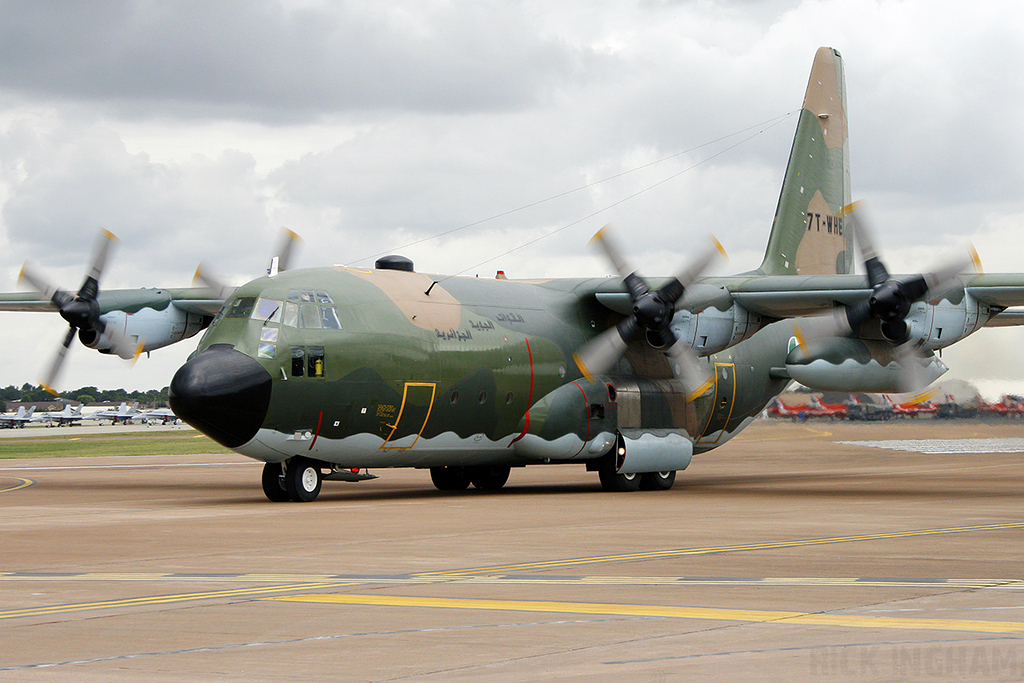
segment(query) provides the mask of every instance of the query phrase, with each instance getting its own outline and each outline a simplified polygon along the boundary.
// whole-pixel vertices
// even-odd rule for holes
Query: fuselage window
[[[324,347],[316,347],[312,346],[308,348],[308,376],[313,377],[325,377],[325,372],[324,362],[325,360],[325,351]]]
[[[271,359],[275,358],[276,352],[276,347],[274,344],[260,343],[258,347],[258,358]]]
[[[290,302],[286,302],[283,307],[282,322],[283,325],[293,327],[297,327],[298,323],[299,309],[298,305]]]
[[[299,299],[300,303],[316,303],[315,295],[312,290],[302,290],[300,293],[300,297]]]
[[[291,347],[292,365],[291,373],[293,377],[300,377],[304,376],[305,360],[305,351],[304,347],[298,346]]]
[[[279,329],[275,327],[263,327],[260,334],[260,341],[263,342],[275,343],[278,341],[279,333]]]
[[[319,329],[322,327],[319,307],[315,305],[301,305],[300,310],[299,327],[303,329]]]
[[[237,297],[231,304],[225,317],[228,318],[248,318],[250,315],[256,302],[256,297]]]
[[[333,304],[333,301],[330,296],[327,292],[319,289],[316,293],[316,298],[318,303],[323,304]]]
[[[343,329],[337,315],[337,309],[332,306],[323,306],[321,309],[321,313],[322,325],[324,329]]]
[[[268,299],[260,298],[256,303],[251,316],[253,319],[262,320],[265,322],[280,322],[281,314],[282,302]]]

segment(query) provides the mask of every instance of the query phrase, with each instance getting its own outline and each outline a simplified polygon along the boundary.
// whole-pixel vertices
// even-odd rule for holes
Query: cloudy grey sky
[[[892,271],[917,272],[972,239],[988,272],[1024,270],[1024,75],[1024,16],[1016,1],[856,0],[671,0],[534,2],[333,2],[314,0],[226,0],[216,3],[103,0],[48,2],[0,1],[0,291],[17,291],[16,277],[25,259],[70,289],[79,285],[99,226],[122,238],[102,287],[187,286],[200,260],[239,284],[262,273],[285,225],[306,239],[296,265],[369,264],[377,254],[401,250],[423,271],[491,276],[498,267],[515,277],[603,275],[608,268],[586,245],[591,234],[608,221],[617,226],[635,262],[650,274],[674,272],[695,240],[714,231],[733,258],[719,273],[744,271],[760,263],[813,54],[821,44],[838,48],[846,58],[854,196],[868,200]],[[1023,332],[988,329],[943,353],[953,376],[974,379],[988,392],[1024,386]],[[3,313],[0,340],[0,385],[37,382],[66,328],[56,315]],[[143,357],[133,369],[79,346],[74,349],[61,386],[163,387],[194,345],[194,340]]]

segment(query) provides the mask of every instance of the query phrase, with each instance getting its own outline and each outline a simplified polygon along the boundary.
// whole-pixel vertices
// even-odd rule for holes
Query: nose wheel
[[[321,489],[322,483],[322,477],[319,466],[312,460],[297,455],[284,463],[268,463],[263,467],[262,484],[265,495],[271,502],[284,502],[288,501],[303,502],[310,502],[316,499]]]

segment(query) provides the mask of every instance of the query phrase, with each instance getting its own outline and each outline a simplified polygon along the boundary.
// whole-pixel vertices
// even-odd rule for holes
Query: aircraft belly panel
[[[430,467],[436,465],[509,465],[524,464],[507,445],[513,435],[506,435],[496,442],[479,433],[466,438],[449,432],[431,437],[422,436],[417,440],[415,448],[383,448],[384,440],[379,436],[363,433],[339,439],[320,438],[315,441],[262,428],[253,440],[236,450],[242,454],[257,460],[268,462],[279,462],[299,454],[344,468]]]

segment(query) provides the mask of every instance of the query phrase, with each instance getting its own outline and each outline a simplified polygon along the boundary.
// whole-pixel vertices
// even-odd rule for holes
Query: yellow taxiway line
[[[564,614],[577,614],[748,622],[840,627],[960,631],[995,633],[1015,633],[1024,631],[1024,622],[885,617],[779,611],[595,603],[418,597],[406,596],[318,594],[267,597],[265,600],[343,605],[412,607],[494,611],[541,612]]]
[[[891,539],[1024,528],[1024,521],[996,524],[938,528],[794,540],[759,543],[665,550],[523,563],[434,572],[426,572],[416,575],[424,577],[449,576],[453,577],[468,574],[482,574],[556,568],[584,565],[658,559],[675,557],[749,551],[768,550],[863,541]]]

